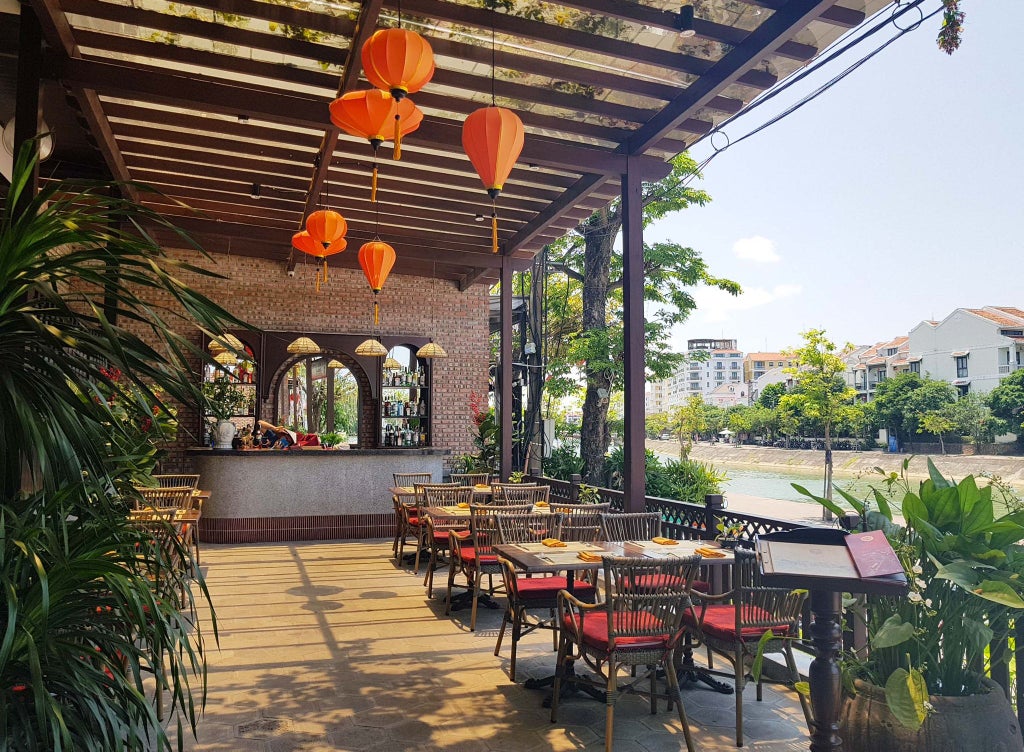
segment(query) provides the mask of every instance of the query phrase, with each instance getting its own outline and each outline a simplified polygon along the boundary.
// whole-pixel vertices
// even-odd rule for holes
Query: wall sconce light
[[[693,27],[694,21],[694,7],[691,5],[682,5],[677,20],[677,27],[680,37],[686,38],[694,36],[695,32]]]

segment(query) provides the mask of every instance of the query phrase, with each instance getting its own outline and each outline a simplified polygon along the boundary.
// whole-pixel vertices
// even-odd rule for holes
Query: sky
[[[823,328],[836,343],[869,344],[907,334],[920,320],[945,318],[957,307],[1024,306],[1024,174],[1024,66],[1021,62],[1020,38],[1024,23],[1024,3],[1017,0],[963,0],[967,17],[961,48],[949,57],[935,46],[939,17],[904,37],[796,113],[717,155],[705,169],[701,186],[712,195],[713,203],[660,220],[645,231],[645,241],[672,240],[700,251],[712,274],[738,281],[745,291],[737,298],[707,288],[695,290],[699,309],[674,332],[674,350],[684,350],[687,338],[734,338],[742,351],[777,351],[801,344],[800,332]],[[800,95],[822,83],[875,44],[871,41],[800,89]],[[760,110],[724,129],[733,140],[763,121]],[[690,152],[699,162],[711,152],[706,139]]]

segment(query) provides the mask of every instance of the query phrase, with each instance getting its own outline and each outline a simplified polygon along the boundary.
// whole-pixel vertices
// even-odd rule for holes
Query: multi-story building
[[[793,358],[782,353],[774,352],[756,352],[747,354],[743,360],[743,382],[750,384],[757,381],[768,372],[776,368],[792,367]]]
[[[687,341],[687,362],[671,376],[656,384],[660,392],[659,409],[655,409],[655,383],[651,384],[647,403],[648,413],[666,411],[683,404],[693,395],[699,395],[707,402],[711,402],[710,396],[716,388],[730,384],[743,385],[742,365],[743,353],[736,348],[736,339],[692,339]]]
[[[1024,366],[1024,309],[1012,307],[995,307],[987,306],[979,309],[958,308],[941,321],[923,321],[911,330],[909,338],[908,366],[910,370],[931,378],[948,381],[962,394],[970,392],[982,393],[990,391],[1007,375]]]
[[[747,385],[743,383],[725,383],[713,389],[711,393],[705,397],[705,402],[717,407],[726,408],[738,405],[748,405]]]
[[[895,375],[913,369],[909,356],[909,337],[899,336],[891,340],[877,343],[870,346],[862,346],[843,356],[847,366],[844,376],[848,384],[857,391],[858,399],[869,402],[874,397],[878,384]]]
[[[647,390],[645,394],[645,414],[649,415],[664,412],[666,411],[666,380],[647,383]]]

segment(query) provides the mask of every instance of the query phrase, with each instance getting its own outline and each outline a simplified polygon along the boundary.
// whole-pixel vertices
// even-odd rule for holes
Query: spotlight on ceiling
[[[693,27],[694,21],[694,7],[691,5],[682,5],[677,19],[676,26],[680,33],[680,37],[688,38],[694,36],[695,32]]]
[[[481,214],[476,214],[474,218],[474,221],[479,222],[483,222],[486,218]]]
[[[254,199],[261,199],[261,184],[257,183],[252,184],[250,196]]]

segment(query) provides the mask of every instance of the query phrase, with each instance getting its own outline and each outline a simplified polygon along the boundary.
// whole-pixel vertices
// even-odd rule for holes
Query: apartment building
[[[712,403],[711,395],[718,388],[728,384],[743,385],[743,353],[737,349],[735,339],[692,339],[687,341],[687,362],[671,376],[664,380],[656,383],[660,391],[655,398],[655,383],[648,392],[647,407],[649,413],[666,411],[683,404],[693,395],[700,395],[705,402]],[[656,403],[661,409],[654,409]]]
[[[885,380],[902,372],[914,370],[910,356],[909,336],[899,336],[890,340],[881,342],[868,346],[861,346],[844,356],[847,367],[844,377],[848,384],[856,390],[858,398],[862,401],[869,401],[873,399],[878,385]]]
[[[970,392],[983,393],[990,391],[1007,375],[1024,366],[1024,308],[987,306],[982,308],[958,308],[940,321],[923,321],[911,330],[909,337],[908,357],[909,369],[930,378],[948,381],[963,395]]]
[[[756,382],[768,372],[777,368],[791,367],[793,362],[792,357],[779,352],[755,352],[746,354],[743,360],[743,381],[748,384]]]

